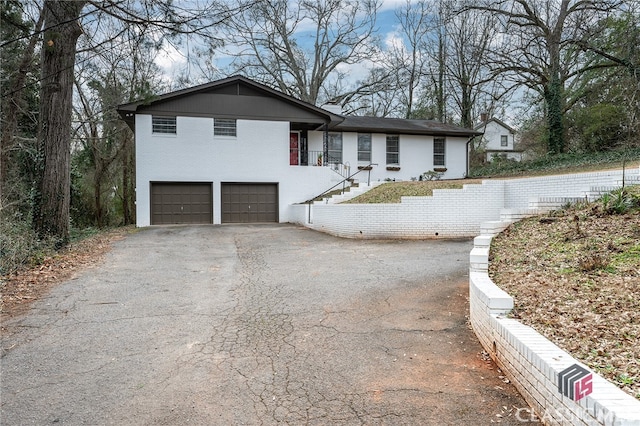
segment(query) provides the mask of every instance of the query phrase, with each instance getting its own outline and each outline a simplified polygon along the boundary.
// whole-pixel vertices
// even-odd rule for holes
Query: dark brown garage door
[[[151,225],[172,224],[212,224],[212,183],[175,183],[151,183]]]
[[[221,187],[222,205],[222,223],[245,223],[268,222],[278,222],[278,185],[274,183],[222,183]]]

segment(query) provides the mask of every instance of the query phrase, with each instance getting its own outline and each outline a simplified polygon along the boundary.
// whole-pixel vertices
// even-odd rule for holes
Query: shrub
[[[520,162],[508,161],[489,163],[479,166],[471,168],[467,177],[488,177],[530,175],[533,173],[556,173],[564,170],[569,171],[584,171],[585,167],[592,167],[596,168],[600,165],[609,165],[626,160],[636,159],[640,158],[640,147],[634,147],[625,149],[594,153],[590,153],[578,152],[544,156]]]
[[[603,195],[601,201],[605,212],[609,214],[624,214],[634,209],[640,208],[640,195],[634,193],[626,187],[624,187]]]
[[[606,256],[596,253],[590,253],[578,259],[578,265],[580,270],[584,272],[589,272],[597,270],[603,270],[607,268],[609,264],[609,261]]]
[[[420,176],[420,180],[423,181],[440,180],[444,174],[443,172],[433,171],[435,170],[430,170],[425,172]]]
[[[25,266],[29,266],[42,262],[43,259],[54,251],[54,241],[46,241],[40,240],[31,228],[30,219],[17,214],[10,215],[6,211],[0,211],[0,276],[12,273]]]

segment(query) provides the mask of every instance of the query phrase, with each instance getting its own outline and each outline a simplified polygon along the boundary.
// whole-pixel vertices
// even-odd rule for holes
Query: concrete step
[[[619,186],[613,185],[607,186],[603,186],[591,187],[586,193],[586,197],[590,203],[599,199],[605,194],[616,190],[620,188],[621,184]]]
[[[482,222],[480,226],[480,235],[486,235],[493,236],[498,234],[508,227],[510,224],[510,222],[500,221],[488,221],[486,222]]]
[[[549,209],[535,208],[531,208],[529,209],[502,209],[500,213],[500,217],[501,221],[508,221],[513,222],[521,220],[530,217],[542,214],[548,213]]]
[[[349,190],[341,194],[333,195],[331,203],[338,203],[346,201],[356,197],[374,188],[384,182],[372,182],[368,185],[365,183],[361,183],[356,187],[350,187]]]
[[[640,184],[640,175],[628,175],[628,173],[625,177],[624,182],[625,185],[636,185]],[[623,183],[622,179],[616,180],[616,184],[621,187]]]
[[[574,204],[587,201],[587,196],[583,197],[540,197],[529,201],[529,208],[535,210],[541,210],[547,212],[551,210],[555,210],[560,209],[570,204]]]

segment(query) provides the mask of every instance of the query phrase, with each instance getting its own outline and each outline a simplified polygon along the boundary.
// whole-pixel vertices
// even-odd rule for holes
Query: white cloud
[[[406,0],[382,0],[381,4],[380,11],[393,10],[394,10],[402,6],[406,5]]]
[[[163,47],[160,53],[155,57],[154,62],[166,73],[171,73],[187,62],[186,58],[184,54],[173,45],[169,43],[165,40],[163,43]]]
[[[394,31],[387,33],[384,40],[384,46],[388,49],[405,50],[404,40],[401,35]]]

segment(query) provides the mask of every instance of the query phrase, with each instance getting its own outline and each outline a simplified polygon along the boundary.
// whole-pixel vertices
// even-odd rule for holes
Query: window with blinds
[[[157,134],[177,134],[177,124],[176,117],[158,116],[152,116],[152,133]]]
[[[389,165],[399,165],[399,135],[386,135],[386,163]]]
[[[446,148],[445,138],[434,138],[434,155],[433,162],[434,166],[445,166],[445,146]]]
[[[229,136],[233,137],[237,136],[237,125],[235,119],[222,119],[214,118],[214,136]]]

